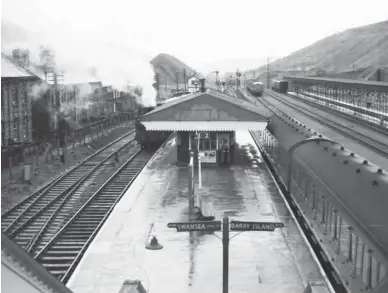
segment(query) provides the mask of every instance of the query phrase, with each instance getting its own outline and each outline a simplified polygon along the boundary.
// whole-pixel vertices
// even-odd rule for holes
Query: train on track
[[[253,95],[256,96],[261,97],[263,93],[264,87],[262,82],[256,81],[252,79],[248,80],[247,79],[246,86],[247,90]]]
[[[143,107],[138,109],[137,115],[135,119],[135,128],[136,132],[135,139],[141,146],[143,149],[152,150],[156,149],[171,135],[172,131],[150,131],[146,130],[145,126],[140,122],[140,117],[155,109],[157,107]]]
[[[272,83],[272,90],[273,90],[280,93],[287,93],[289,84],[288,81],[282,80],[273,80]]]

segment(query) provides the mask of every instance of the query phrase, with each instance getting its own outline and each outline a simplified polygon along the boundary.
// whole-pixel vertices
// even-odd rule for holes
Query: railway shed
[[[154,131],[177,131],[176,141],[178,146],[177,151],[177,155],[178,163],[188,165],[191,150],[195,153],[197,158],[199,145],[199,154],[201,157],[201,163],[208,165],[229,164],[233,164],[235,157],[237,148],[235,146],[235,131],[240,130],[264,130],[272,113],[263,106],[259,107],[252,103],[244,101],[220,92],[208,89],[209,90],[202,89],[201,92],[189,95],[162,105],[142,116],[140,120],[147,130]]]
[[[289,81],[289,86],[290,90],[298,94],[312,95],[317,99],[342,107],[348,108],[376,118],[388,120],[388,83],[376,81],[358,80],[339,79],[315,77],[284,76],[285,80]]]
[[[338,144],[313,132],[304,125],[287,115],[274,115],[268,127],[269,132],[262,135],[267,146],[269,155],[273,160],[280,175],[289,192],[296,197],[298,193],[303,202],[307,203],[319,228],[335,247],[336,255],[342,254],[345,260],[350,266],[350,271],[344,275],[358,275],[360,282],[372,292],[387,292],[388,284],[387,270],[388,266],[388,200],[387,196],[388,184],[388,176],[385,170],[371,164],[363,158],[347,150]],[[352,292],[357,292],[352,288]]]

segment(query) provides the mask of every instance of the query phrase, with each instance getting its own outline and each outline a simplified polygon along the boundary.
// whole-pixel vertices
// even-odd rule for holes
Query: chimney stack
[[[22,66],[22,67],[29,68],[30,63],[29,56],[29,50],[25,49],[14,49],[12,52],[12,58],[14,61],[15,62]]]
[[[382,71],[379,67],[379,69],[377,69],[376,74],[376,81],[382,81]]]
[[[200,90],[202,93],[206,92],[205,83],[205,79],[200,79],[200,81],[201,85]]]

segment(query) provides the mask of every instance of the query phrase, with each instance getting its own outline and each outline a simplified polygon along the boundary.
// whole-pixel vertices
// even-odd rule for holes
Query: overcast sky
[[[241,0],[237,1],[221,0],[197,0],[193,1],[179,0],[58,0],[2,0],[2,17],[35,32],[40,32],[48,36],[55,32],[66,38],[67,35],[85,33],[114,41],[142,51],[152,57],[162,52],[172,54],[194,68],[199,64],[219,59],[240,57],[257,58],[269,55],[274,56],[284,56],[317,40],[348,28],[382,21],[388,19],[388,0],[382,0],[326,0],[322,1],[288,0],[269,1],[257,0]]]

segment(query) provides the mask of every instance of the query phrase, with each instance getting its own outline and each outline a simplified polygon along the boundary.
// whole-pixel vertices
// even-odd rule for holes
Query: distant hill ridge
[[[375,24],[349,29],[322,39],[309,46],[299,50],[285,57],[270,63],[271,71],[282,72],[290,71],[303,73],[303,75],[335,77],[341,78],[362,79],[376,79],[376,70],[381,68],[383,80],[388,81],[388,21],[384,21]],[[261,66],[255,70],[258,76],[264,76],[266,71],[266,66]]]
[[[178,71],[178,83],[183,83],[183,70],[186,69],[186,79],[196,73],[196,75],[203,76],[192,68],[181,61],[177,58],[169,54],[161,53],[151,60],[151,64],[153,65],[155,73],[158,73],[161,77],[161,82],[163,85],[166,81],[167,84],[176,84],[177,74]]]

